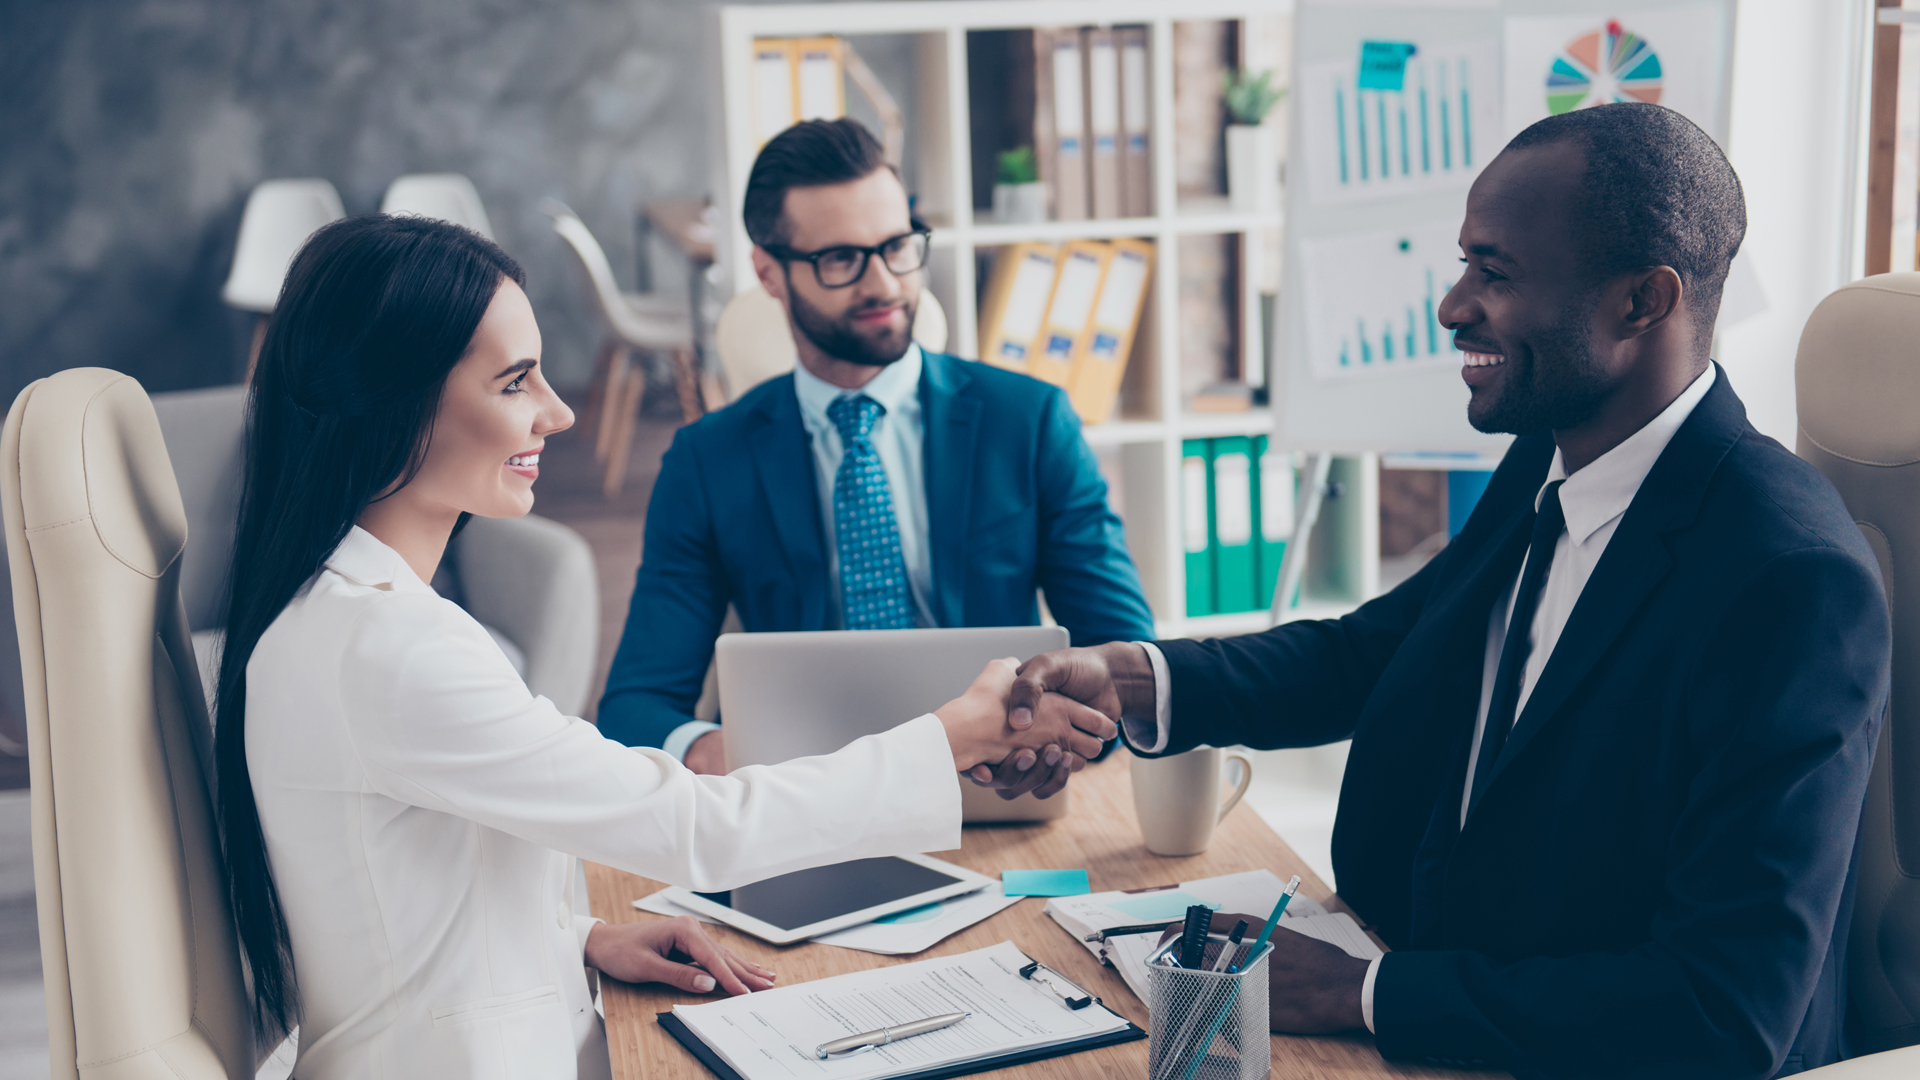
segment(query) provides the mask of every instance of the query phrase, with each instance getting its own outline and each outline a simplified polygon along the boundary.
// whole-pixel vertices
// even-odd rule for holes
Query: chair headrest
[[[1799,425],[1806,439],[1836,457],[1868,465],[1895,466],[1920,462],[1920,349],[1920,273],[1881,274],[1845,285],[1824,299],[1810,315],[1800,341],[1795,372]]]
[[[180,556],[187,540],[187,520],[156,414],[139,382],[123,374],[101,368],[77,368],[59,372],[29,387],[30,398],[21,420],[20,481],[22,520],[26,531],[90,518],[101,545],[118,561],[148,578],[160,578]]]

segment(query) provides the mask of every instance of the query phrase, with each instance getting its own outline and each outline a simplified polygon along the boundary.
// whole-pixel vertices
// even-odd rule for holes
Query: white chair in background
[[[274,309],[291,262],[308,237],[320,227],[345,217],[344,207],[334,186],[323,178],[265,180],[253,189],[244,208],[231,269],[222,291],[222,301],[235,308],[261,315],[269,315]],[[264,337],[267,321],[264,317],[255,324],[247,368],[250,375]]]
[[[757,284],[729,300],[718,317],[714,333],[714,347],[722,371],[728,383],[728,401],[735,400],[761,382],[792,370],[798,358],[783,306]],[[943,352],[948,340],[948,321],[943,308],[931,290],[922,289],[912,331],[913,339],[926,351]]]
[[[468,228],[491,240],[494,236],[486,211],[476,189],[466,176],[454,173],[404,175],[394,180],[387,188],[379,212],[389,214],[411,214],[448,221]]]
[[[563,204],[547,198],[540,207],[553,221],[555,231],[566,241],[584,275],[587,288],[605,333],[580,428],[582,434],[594,436],[596,457],[604,463],[603,490],[608,499],[617,495],[623,486],[636,416],[646,382],[644,371],[631,361],[634,350],[669,354],[683,416],[689,423],[704,414],[705,408],[694,367],[692,314],[685,300],[620,291],[603,249],[579,217]]]

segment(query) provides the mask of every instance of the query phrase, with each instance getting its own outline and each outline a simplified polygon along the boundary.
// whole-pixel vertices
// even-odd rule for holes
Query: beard
[[[1480,432],[1524,435],[1573,428],[1596,416],[1613,388],[1593,350],[1590,326],[1599,298],[1597,294],[1567,313],[1558,323],[1533,336],[1530,358],[1524,362],[1510,356],[1505,363],[1506,370],[1491,400],[1480,391],[1468,403],[1469,423]]]
[[[890,326],[878,332],[862,332],[852,321],[857,313],[879,307],[890,306],[888,302],[875,302],[854,306],[838,318],[829,317],[797,293],[789,289],[790,306],[794,324],[809,341],[827,355],[839,360],[864,366],[884,367],[897,361],[904,355],[912,341],[911,332],[917,308],[917,297],[904,303],[905,329],[895,330]]]

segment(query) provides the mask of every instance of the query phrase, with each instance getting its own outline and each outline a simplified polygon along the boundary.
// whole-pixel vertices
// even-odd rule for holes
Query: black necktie
[[[1554,481],[1545,487],[1535,519],[1523,573],[1513,601],[1476,763],[1468,808],[1469,816],[1483,795],[1516,717],[1516,710],[1531,642],[1531,632],[1538,603],[1564,522],[1558,491],[1564,481]]]

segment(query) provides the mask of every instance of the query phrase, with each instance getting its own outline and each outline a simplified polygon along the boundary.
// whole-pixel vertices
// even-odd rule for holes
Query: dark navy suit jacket
[[[1171,753],[1199,745],[1301,746],[1352,737],[1332,849],[1339,890],[1394,949],[1378,970],[1373,1012],[1382,1053],[1506,1067],[1523,1076],[1762,1078],[1829,1063],[1838,1058],[1855,844],[1872,751],[1888,705],[1891,629],[1874,559],[1838,495],[1817,471],[1751,427],[1723,371],[1648,474],[1585,587],[1463,830],[1458,817],[1492,602],[1515,581],[1554,444],[1546,435],[1515,441],[1460,536],[1413,579],[1341,620],[1293,623],[1256,636],[1162,644],[1172,677]]]
[[[659,746],[676,727],[690,719],[729,603],[748,632],[828,629],[831,597],[811,444],[802,421],[791,374],[773,379],[678,433],[663,462],[646,517],[643,559],[622,639],[597,716],[602,733],[629,745]],[[932,615],[942,627],[1034,625],[1040,620],[1035,590],[1044,590],[1049,611],[1079,645],[1152,638],[1153,619],[1101,475],[1062,390],[1016,373],[927,352],[920,385],[933,584]]]

